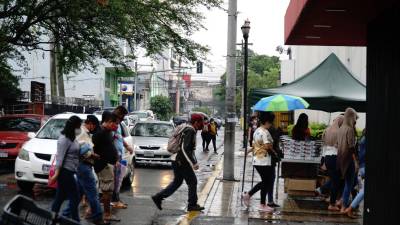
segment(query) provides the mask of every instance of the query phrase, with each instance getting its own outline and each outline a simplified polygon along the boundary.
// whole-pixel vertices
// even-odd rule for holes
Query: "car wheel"
[[[21,181],[17,181],[17,184],[20,189],[24,192],[32,192],[32,191],[34,184],[33,182]]]

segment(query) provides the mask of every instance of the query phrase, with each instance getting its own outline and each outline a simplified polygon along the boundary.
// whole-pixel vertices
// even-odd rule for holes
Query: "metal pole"
[[[245,44],[244,51],[244,66],[243,87],[243,116],[244,114],[243,123],[243,141],[245,153],[244,158],[243,168],[242,189],[242,193],[244,189],[245,169],[246,169],[247,155],[247,147],[248,143],[247,138],[248,134],[247,133],[247,87],[248,67],[248,34],[244,34],[243,36],[245,41],[244,46]]]
[[[134,88],[134,105],[133,110],[136,111],[137,109],[137,88],[138,72],[138,65],[136,61],[135,64],[135,79],[134,83],[135,81]]]
[[[234,160],[235,138],[236,114],[235,110],[236,80],[236,47],[237,25],[237,0],[229,0],[228,19],[228,29],[227,52],[227,71],[225,104],[226,114],[226,125],[224,143],[224,157],[223,180],[235,180],[234,173]]]

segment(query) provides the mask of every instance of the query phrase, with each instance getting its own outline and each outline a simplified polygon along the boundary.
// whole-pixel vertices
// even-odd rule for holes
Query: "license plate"
[[[0,152],[0,158],[8,158],[8,152]]]
[[[46,164],[43,164],[42,167],[42,171],[44,174],[48,174],[50,169],[50,165]]]
[[[147,157],[154,157],[154,151],[144,151],[144,156]]]

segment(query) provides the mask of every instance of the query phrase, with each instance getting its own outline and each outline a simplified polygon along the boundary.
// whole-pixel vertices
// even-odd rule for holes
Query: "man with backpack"
[[[177,127],[169,141],[168,146],[168,151],[174,153],[171,157],[174,174],[174,180],[163,190],[151,197],[158,209],[162,210],[162,200],[170,196],[180,187],[184,179],[187,184],[189,193],[188,204],[187,211],[199,211],[204,210],[204,207],[198,205],[197,202],[198,199],[197,194],[197,179],[194,170],[200,169],[195,156],[196,142],[196,134],[198,130],[202,130],[204,123],[204,117],[200,114],[192,114],[190,124],[183,124]]]

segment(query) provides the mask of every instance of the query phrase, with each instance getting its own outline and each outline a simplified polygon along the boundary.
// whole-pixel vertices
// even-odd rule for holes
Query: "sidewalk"
[[[205,224],[209,225],[214,224],[222,225],[223,224],[252,224],[252,225],[269,223],[290,224],[322,225],[349,224],[362,224],[362,219],[351,219],[345,216],[327,211],[327,203],[321,199],[315,198],[290,198],[283,192],[283,179],[279,179],[278,190],[278,196],[274,193],[275,200],[281,207],[276,209],[276,211],[272,214],[258,212],[257,208],[259,203],[259,193],[255,194],[252,198],[249,210],[241,205],[241,184],[243,166],[244,154],[242,150],[242,134],[241,130],[237,130],[235,140],[235,176],[236,182],[226,181],[222,181],[222,175],[223,155],[219,155],[220,161],[214,173],[210,178],[199,197],[199,204],[204,203],[205,209],[202,214],[189,213],[180,220],[178,224],[192,224],[196,225]],[[247,163],[244,190],[250,190],[251,186],[252,170],[251,157],[247,157]],[[261,180],[255,170],[254,185]],[[274,191],[277,191],[275,186]]]

